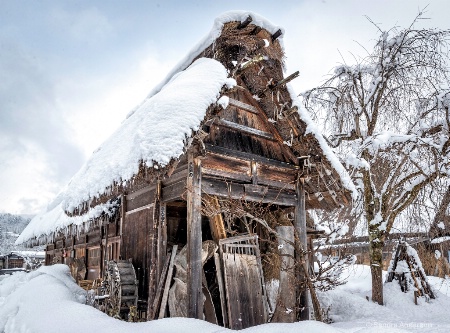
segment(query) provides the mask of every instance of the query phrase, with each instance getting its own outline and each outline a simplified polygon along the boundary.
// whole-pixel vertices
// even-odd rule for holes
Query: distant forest
[[[24,229],[27,226],[31,219],[19,215],[15,215],[7,213],[0,213],[0,255],[4,255],[10,252],[16,250],[20,250],[24,248],[21,246],[15,246],[14,243],[18,236]]]

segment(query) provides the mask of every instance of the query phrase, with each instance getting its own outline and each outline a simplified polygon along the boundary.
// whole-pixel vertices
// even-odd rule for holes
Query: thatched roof
[[[296,74],[285,77],[283,68],[284,56],[284,51],[281,39],[284,30],[271,26],[268,30],[253,21],[242,28],[243,22],[248,22],[245,16],[241,16],[241,20],[236,20],[224,23],[220,36],[208,47],[197,56],[218,59],[228,70],[239,86],[249,90],[258,105],[274,125],[288,147],[300,161],[298,163],[314,168],[305,189],[308,194],[316,194],[321,196],[318,200],[324,200],[323,204],[314,204],[316,208],[338,207],[342,202],[347,203],[351,201],[351,195],[356,195],[356,191],[346,171],[328,145],[317,127],[301,104],[289,83],[290,78],[295,78]]]
[[[71,222],[70,214],[89,216],[89,208],[105,202],[130,186],[144,180],[148,182],[158,177],[162,178],[190,144],[190,140],[208,116],[208,110],[221,103],[220,98],[233,85],[237,84],[249,90],[260,107],[273,123],[285,142],[299,159],[297,163],[308,168],[315,167],[314,179],[307,179],[306,188],[307,193],[331,193],[329,200],[337,205],[333,193],[339,192],[346,202],[351,200],[349,193],[356,191],[346,171],[326,143],[316,126],[297,100],[294,91],[283,80],[283,66],[284,50],[281,42],[283,31],[258,15],[245,12],[229,12],[216,19],[212,30],[149,95],[144,102],[129,114],[121,126],[93,155],[49,207],[49,211],[34,219],[18,240],[18,243],[67,227]],[[105,212],[100,209],[89,219],[94,219]]]

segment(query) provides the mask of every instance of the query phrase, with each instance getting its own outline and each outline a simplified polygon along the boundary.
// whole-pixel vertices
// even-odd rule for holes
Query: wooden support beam
[[[172,248],[171,260],[170,258],[169,268],[166,279],[165,284],[162,301],[161,302],[160,309],[158,317],[158,319],[160,319],[164,318],[168,297],[169,289],[171,284],[173,272],[174,261],[176,256],[178,245],[174,245],[173,250]],[[199,318],[197,319],[201,319],[203,318]]]
[[[121,200],[120,215],[119,224],[116,226],[119,231],[118,232],[118,236],[120,236],[119,247],[118,251],[119,255],[119,259],[123,257],[123,253],[121,252],[125,249],[122,245],[123,239],[123,225],[125,221],[126,209],[126,195],[122,194],[121,196]]]
[[[256,27],[250,32],[250,35],[257,35],[262,29],[262,28],[258,26],[254,26]]]
[[[297,203],[295,207],[294,226],[299,237],[298,241],[299,243],[297,248],[301,248],[304,253],[302,254],[297,253],[297,261],[306,263],[302,267],[309,267],[308,257],[306,253],[307,249],[307,239],[306,216],[306,204],[305,200],[304,179],[300,178],[297,183]],[[310,303],[308,290],[306,288],[301,291],[300,300],[305,309],[300,313],[300,318],[303,320],[310,320]],[[307,275],[307,272],[303,274]]]
[[[253,20],[251,16],[249,15],[244,21],[240,22],[241,23],[237,26],[237,30],[238,28],[239,30],[244,28],[248,26],[252,21]]]
[[[257,108],[252,105],[248,104],[232,98],[230,96],[229,100],[229,104],[233,106],[235,106],[246,111],[248,111],[252,113],[257,114],[259,113],[257,109]]]
[[[156,237],[156,253],[154,254],[156,261],[156,275],[157,279],[160,276],[163,264],[163,260],[165,255],[163,252],[163,244],[161,224],[161,219],[162,215],[165,219],[165,213],[161,214],[161,208],[163,204],[161,203],[162,191],[161,192],[162,185],[161,180],[158,180],[157,183],[155,197],[155,205],[153,213],[153,217],[155,229]]]
[[[278,322],[293,323],[295,320],[296,314],[294,310],[296,297],[295,286],[295,270],[294,247],[294,226],[278,226],[276,229],[278,241],[279,254],[281,259],[279,287],[276,308],[274,312],[274,316],[272,318],[272,322]]]
[[[108,225],[107,223],[104,227],[100,226],[100,235],[101,239],[100,244],[100,278],[104,278],[104,272],[105,268],[104,266],[105,262],[107,259],[107,253],[108,249],[107,247],[108,229]],[[73,242],[72,245],[73,247]]]
[[[271,133],[263,131],[250,127],[235,123],[236,122],[229,121],[224,119],[220,119],[215,122],[215,123],[222,126],[238,131],[248,134],[260,137],[268,140],[275,141],[277,140],[275,138]]]
[[[272,90],[274,90],[286,84],[299,76],[299,71],[297,71],[287,77],[277,82],[273,85],[272,85],[268,87]]]
[[[283,34],[282,33],[281,29],[278,29],[271,37],[273,43],[278,37],[279,37]]]
[[[298,170],[299,168],[298,166],[284,162],[264,157],[263,156],[245,152],[242,152],[235,150],[209,144],[205,144],[206,150],[217,154],[221,154],[234,157],[248,160],[252,160],[274,166],[291,169],[292,170]]]
[[[265,88],[257,94],[260,98],[264,97],[266,93],[268,90],[273,91],[283,86],[294,79],[299,76],[299,71],[296,71],[296,72],[283,79],[279,81],[274,81],[272,84],[270,81],[266,88]]]
[[[207,203],[207,205],[210,205],[212,210],[213,208],[215,212],[219,212],[215,215],[209,217],[210,227],[213,240],[217,243],[218,243],[220,239],[223,239],[227,237],[226,233],[225,226],[222,215],[220,211],[220,205],[218,200],[217,197],[210,197],[206,196],[204,199]]]
[[[146,247],[147,245],[146,254],[146,260],[144,268],[144,276],[148,273],[148,309],[147,314],[153,316],[156,310],[153,308],[154,298],[156,297],[157,289],[157,283],[162,267],[159,267],[158,248],[158,230],[160,214],[161,192],[161,181],[157,180],[156,189],[154,197],[152,213],[149,212],[148,220],[150,220],[150,223],[146,222],[147,228],[147,238]]]
[[[201,161],[199,157],[194,157],[192,152],[188,152],[188,166],[187,189],[186,195],[187,197],[187,284],[188,306],[188,317],[199,319],[203,319],[202,272],[202,262],[201,257],[202,241],[201,218],[201,188],[202,184],[201,169]]]
[[[239,184],[210,178],[204,180],[202,183],[202,189],[204,193],[215,196],[226,197],[234,199],[243,199],[249,201],[273,204],[284,206],[295,206],[297,201],[295,193],[281,189],[274,189],[262,186],[247,184]]]
[[[161,268],[167,254],[167,234],[166,211],[166,204],[160,202],[159,213],[158,236],[158,255],[157,253],[159,263],[157,276],[159,277],[161,274]]]

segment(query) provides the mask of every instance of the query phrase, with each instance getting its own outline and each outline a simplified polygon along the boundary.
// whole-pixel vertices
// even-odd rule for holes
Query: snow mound
[[[329,317],[333,322],[333,327],[354,332],[450,332],[450,319],[447,314],[450,306],[450,298],[438,290],[447,291],[448,286],[445,280],[437,278],[429,279],[437,298],[427,302],[424,297],[418,298],[419,305],[414,305],[414,294],[413,290],[403,294],[397,281],[384,284],[384,299],[385,305],[381,306],[369,301],[371,294],[371,274],[369,266],[359,265],[353,265],[348,268],[346,273],[348,280],[347,284],[338,287],[334,290],[324,293],[320,293],[320,301],[325,310],[328,310]],[[387,273],[383,270],[383,281]]]
[[[138,333],[156,332],[161,333],[177,333],[181,330],[186,333],[210,333],[231,332],[231,330],[200,320],[181,318],[169,318],[149,322],[129,323],[112,318],[92,307],[84,304],[86,292],[78,287],[70,275],[68,266],[59,264],[51,266],[45,266],[32,273],[17,273],[11,276],[0,278],[0,332],[9,333],[23,332],[44,333],[62,332],[69,333],[89,332],[104,333],[117,333],[121,332]],[[320,322],[301,322],[290,324],[267,324],[245,329],[240,332],[257,333],[294,333],[299,332],[322,333],[336,333],[343,332]]]

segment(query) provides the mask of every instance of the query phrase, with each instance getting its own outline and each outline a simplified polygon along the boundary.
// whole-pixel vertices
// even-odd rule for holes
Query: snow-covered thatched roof
[[[173,158],[180,156],[183,152],[186,138],[191,136],[192,132],[196,130],[205,116],[206,111],[210,105],[217,102],[222,86],[232,84],[224,67],[216,60],[204,58],[200,58],[185,70],[179,73],[156,94],[146,99],[98,149],[93,154],[49,207],[48,211],[35,217],[18,238],[17,243],[23,242],[31,238],[52,233],[65,228],[72,224],[79,225],[99,216],[111,208],[106,204],[97,206],[81,216],[68,216],[66,212],[72,212],[78,205],[102,194],[111,184],[125,182],[137,174],[142,161],[148,167],[166,165]]]
[[[139,172],[141,167],[160,169],[165,167],[183,154],[189,139],[202,123],[210,106],[218,103],[223,86],[230,88],[237,82],[229,77],[229,71],[218,61],[208,58],[201,58],[204,51],[212,45],[221,34],[226,22],[244,21],[248,16],[252,16],[252,23],[274,34],[281,29],[258,15],[243,11],[227,12],[217,18],[210,33],[197,45],[192,50],[149,95],[141,104],[130,113],[119,128],[94,153],[81,169],[48,207],[48,211],[35,217],[18,238],[17,243],[22,243],[28,240],[55,233],[73,225],[78,226],[111,211],[107,204],[98,205],[80,216],[67,216],[75,211],[83,212],[83,205],[105,194],[114,186],[119,187],[131,181]],[[352,193],[357,193],[348,174],[326,143],[319,131],[305,110],[300,106],[292,89],[288,87],[293,104],[298,107],[300,120],[306,125],[305,134],[311,133],[320,150],[339,177],[344,187]]]

